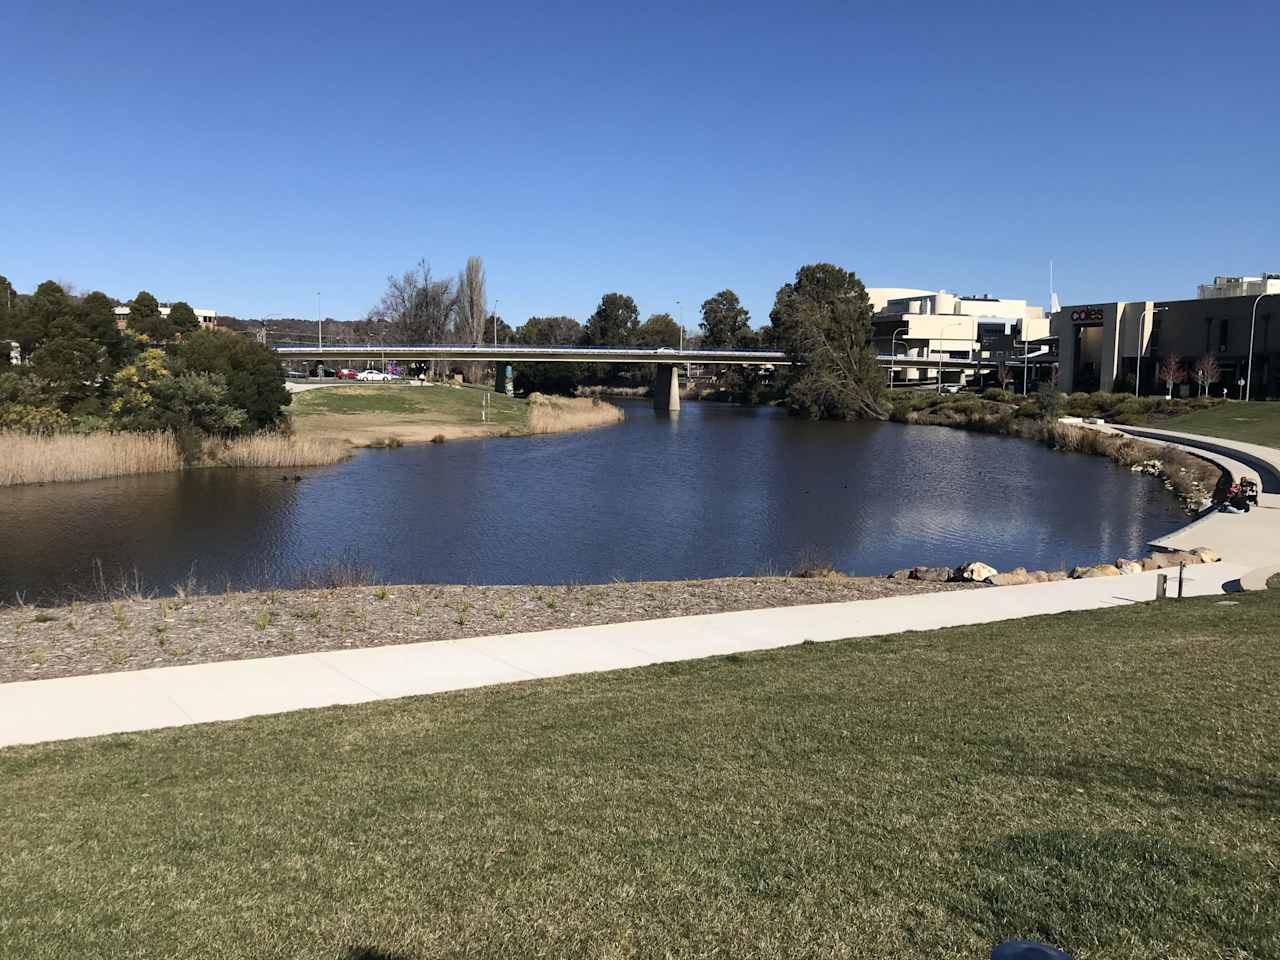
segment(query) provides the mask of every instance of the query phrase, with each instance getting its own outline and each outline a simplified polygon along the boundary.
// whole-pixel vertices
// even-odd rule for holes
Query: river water
[[[1145,542],[1186,522],[1173,499],[1158,483],[1097,458],[1057,453],[1032,442],[936,427],[801,422],[773,409],[690,403],[675,417],[635,402],[620,426],[560,436],[458,442],[359,452],[347,464],[289,472],[222,469],[0,490],[0,598],[38,600],[129,580],[163,593],[192,577],[204,587],[291,585],[353,566],[384,582],[552,583],[695,578],[779,572],[806,561],[825,561],[848,573],[875,574],[920,563],[951,566],[977,558],[998,567],[1058,568],[1137,554]]]

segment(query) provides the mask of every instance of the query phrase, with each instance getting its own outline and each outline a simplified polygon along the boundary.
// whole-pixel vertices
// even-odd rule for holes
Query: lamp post
[[[684,331],[683,316],[683,308],[681,300],[675,299],[679,320],[680,335],[679,344],[679,348],[680,352],[683,352]]]
[[[1141,361],[1144,349],[1143,339],[1145,330],[1145,318],[1148,311],[1145,306],[1139,318],[1139,325],[1135,361],[1135,398],[1140,395],[1141,372]],[[1165,311],[1167,307],[1153,307],[1150,311],[1152,315],[1152,321],[1154,327],[1154,314]]]
[[[893,389],[895,367],[893,361],[896,357],[896,339],[898,334],[909,332],[909,327],[900,327],[893,331],[891,338],[891,363],[889,369],[889,388]]]
[[[317,312],[318,338],[319,350],[323,352],[323,328],[321,316],[320,299],[320,293],[316,292],[317,304]]]
[[[955,327],[963,328],[965,325],[963,321],[943,325],[941,331],[942,335],[939,339],[940,343],[946,341],[946,333],[950,328]],[[942,385],[942,352],[940,348],[938,355],[938,373],[937,392],[940,396]]]
[[[495,349],[498,345],[498,324],[499,318],[498,307],[500,303],[500,299],[495,299],[493,311],[494,315],[494,343]]]
[[[1247,364],[1246,381],[1244,396],[1251,400],[1251,378],[1254,348],[1254,337],[1256,322],[1257,307],[1260,301],[1267,296],[1275,296],[1275,293],[1263,293],[1256,297],[1252,307],[1249,346],[1249,352]]]

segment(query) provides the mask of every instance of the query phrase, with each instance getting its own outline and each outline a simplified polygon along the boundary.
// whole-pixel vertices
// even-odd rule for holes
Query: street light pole
[[[494,346],[498,347],[498,319],[499,321],[498,307],[500,303],[500,299],[495,299],[494,304]]]
[[[681,301],[679,299],[675,300],[678,310],[680,334],[679,347],[680,352],[683,352],[684,331],[683,318],[683,309]]]
[[[891,338],[891,363],[889,369],[889,386],[892,390],[894,382],[894,373],[895,369],[893,359],[896,359],[896,338],[899,333],[909,332],[909,327],[900,327],[893,331]]]
[[[942,351],[939,349],[938,358],[937,392],[940,396],[942,384]],[[941,331],[942,335],[939,339],[941,343],[946,341],[946,332],[952,327],[958,327],[963,328],[965,322],[962,321],[943,325]]]
[[[321,316],[320,297],[320,293],[316,292],[317,304],[318,343],[320,351],[323,351],[323,328]]]
[[[1254,347],[1254,337],[1258,304],[1265,297],[1278,295],[1273,293],[1264,293],[1256,297],[1252,307],[1249,346],[1249,352],[1247,366],[1245,393],[1246,398],[1251,399],[1251,378]]]

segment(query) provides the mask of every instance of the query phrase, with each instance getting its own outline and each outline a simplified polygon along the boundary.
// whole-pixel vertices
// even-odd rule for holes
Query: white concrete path
[[[841,603],[778,608],[487,637],[164,668],[0,685],[0,746],[218,721],[311,708],[442,692],[531,679],[633,667],[798,644],[990,622],[1070,610],[1097,609],[1154,599],[1156,573],[979,589]],[[1220,563],[1186,568],[1184,588],[1187,596],[1217,594],[1249,569],[1247,565]]]

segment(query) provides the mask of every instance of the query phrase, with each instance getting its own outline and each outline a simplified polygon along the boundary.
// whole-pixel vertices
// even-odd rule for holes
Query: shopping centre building
[[[1050,326],[1059,348],[1059,387],[1065,391],[1131,391],[1136,388],[1143,394],[1165,393],[1169,387],[1159,370],[1172,357],[1178,361],[1173,393],[1184,397],[1205,391],[1214,395],[1243,396],[1242,380],[1248,380],[1252,400],[1280,396],[1280,291],[1270,291],[1268,283],[1277,279],[1275,274],[1259,278],[1218,277],[1213,284],[1202,284],[1197,299],[1156,301],[1120,301],[1066,306],[1051,315]],[[1197,368],[1216,374],[1209,383],[1198,382]],[[1248,295],[1230,295],[1240,288],[1251,290]],[[1250,376],[1249,359],[1251,351],[1253,360]]]

